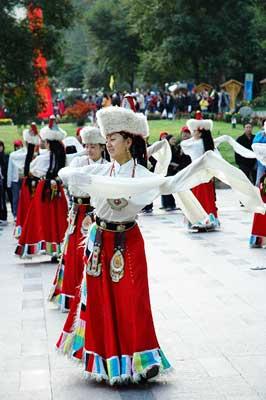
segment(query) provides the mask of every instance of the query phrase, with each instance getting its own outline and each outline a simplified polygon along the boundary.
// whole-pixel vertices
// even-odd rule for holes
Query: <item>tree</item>
[[[143,48],[139,71],[146,80],[150,70],[150,77],[157,78],[158,73],[163,81],[193,78],[197,81],[205,80],[215,84],[232,77],[243,81],[244,72],[251,72],[256,70],[256,59],[260,53],[263,59],[265,55],[265,47],[262,42],[262,35],[257,27],[256,9],[263,10],[263,1],[241,0],[211,0],[207,1],[197,0],[188,1],[184,0],[173,1],[169,0],[134,0],[130,9],[130,20],[134,21],[138,30]],[[265,9],[263,15],[265,19]],[[150,65],[149,70],[146,65]]]
[[[128,18],[130,3],[123,0],[119,2],[112,0],[107,2],[103,0],[94,1],[94,3],[88,12],[87,20],[89,37],[90,44],[93,50],[91,53],[91,59],[99,71],[104,75],[109,75],[113,74],[117,80],[129,82],[128,83],[132,91],[133,90],[137,66],[139,61],[138,52],[140,47],[138,33],[133,29],[133,25],[129,23]]]
[[[75,17],[72,22],[71,26],[64,30],[63,35],[64,59],[64,63],[56,75],[60,86],[67,87],[81,88],[84,83],[85,71],[89,62],[89,52],[90,52],[88,39],[87,26],[85,20],[86,13],[90,7],[88,0],[72,0],[75,13]]]
[[[62,53],[59,45],[60,41],[60,32],[63,27],[67,27],[71,20],[72,7],[70,0],[62,0],[58,2],[19,0],[21,1],[6,0],[0,15],[1,32],[0,39],[0,90],[3,95],[3,100],[15,122],[19,124],[27,123],[30,118],[34,118],[38,111],[38,106],[39,100],[36,96],[35,89],[35,73],[33,62],[35,55],[35,49],[41,49],[42,53],[50,60],[57,60],[61,57]],[[32,34],[27,18],[27,12],[19,13],[20,19],[15,7],[20,6],[22,10],[26,10],[31,5],[42,8],[45,22],[43,29],[37,34]]]

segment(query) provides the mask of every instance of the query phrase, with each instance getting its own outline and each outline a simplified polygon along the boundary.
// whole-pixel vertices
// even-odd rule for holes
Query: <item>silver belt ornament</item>
[[[110,262],[110,271],[109,269],[111,279],[114,283],[118,283],[124,276],[125,264],[123,253],[125,248],[125,232],[115,232],[115,244],[114,253]],[[101,250],[102,240],[102,229],[97,229],[95,241],[90,259],[86,269],[88,275],[95,277],[100,277],[102,270],[102,265],[99,261],[100,254]]]

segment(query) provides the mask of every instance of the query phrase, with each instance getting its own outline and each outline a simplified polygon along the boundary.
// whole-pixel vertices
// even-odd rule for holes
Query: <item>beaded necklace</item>
[[[115,162],[114,160],[110,169],[110,175],[109,175],[110,177],[113,176],[113,172],[115,177]],[[133,169],[132,170],[131,178],[134,178],[135,177],[136,163],[134,159]]]

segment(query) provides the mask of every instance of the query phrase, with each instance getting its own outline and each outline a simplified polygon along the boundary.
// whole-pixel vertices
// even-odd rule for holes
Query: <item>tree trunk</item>
[[[195,81],[198,83],[200,83],[200,75],[199,62],[197,58],[195,59],[193,59],[192,62],[194,69],[194,73]]]
[[[135,91],[134,90],[134,85],[135,75],[133,71],[132,71],[131,75],[128,81],[129,83],[131,92]]]

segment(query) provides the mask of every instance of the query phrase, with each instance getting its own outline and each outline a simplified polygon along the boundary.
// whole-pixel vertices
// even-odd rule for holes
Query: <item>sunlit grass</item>
[[[158,139],[161,131],[167,131],[168,133],[179,137],[181,127],[185,125],[186,121],[185,119],[175,120],[176,121],[168,120],[159,120],[149,121],[150,133],[150,144]],[[0,126],[0,140],[4,141],[6,148],[6,150],[9,154],[13,149],[13,142],[15,139],[22,138],[22,129],[20,132],[16,126]],[[243,128],[240,124],[234,129],[232,129],[231,124],[223,122],[214,122],[213,135],[215,137],[225,134],[227,134],[235,138],[243,133]],[[228,161],[234,164],[234,152],[231,147],[227,144],[222,144],[219,148],[224,158]],[[66,131],[68,135],[75,135],[77,128],[75,124],[70,123],[61,124],[62,129]],[[259,129],[256,127],[255,132]]]

